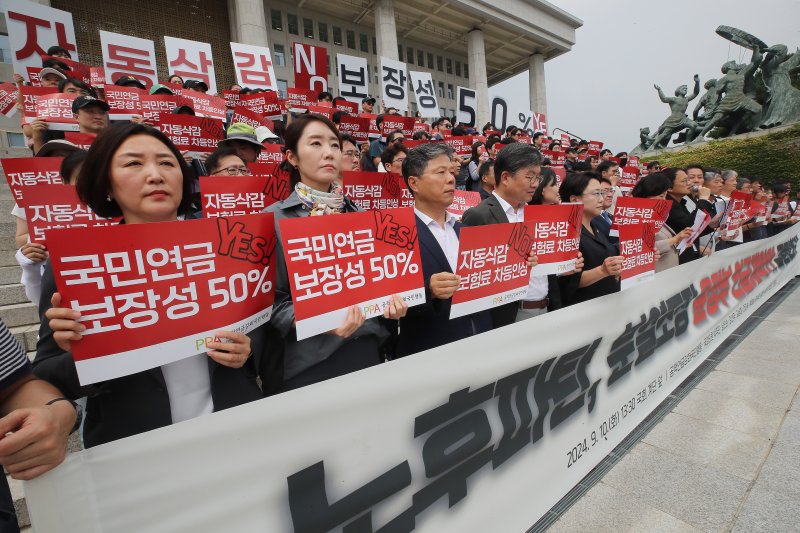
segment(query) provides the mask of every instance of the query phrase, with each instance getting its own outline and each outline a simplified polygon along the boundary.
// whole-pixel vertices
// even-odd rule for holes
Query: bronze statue
[[[720,96],[717,92],[716,87],[717,79],[710,79],[705,82],[704,87],[706,91],[700,98],[693,112],[693,118],[697,123],[702,125],[713,116],[719,102]],[[700,111],[702,111],[703,115],[700,115]]]
[[[633,155],[645,152],[649,149],[655,140],[655,136],[650,135],[650,127],[644,127],[640,129],[640,144],[630,151],[630,154]]]
[[[762,76],[769,91],[769,98],[763,115],[761,119],[760,127],[765,129],[800,120],[800,91],[792,86],[791,79],[792,74],[800,70],[800,50],[792,54],[788,53],[788,47],[784,45],[776,45],[768,48],[761,65]]]
[[[654,85],[662,102],[669,104],[671,110],[671,114],[662,124],[657,131],[652,147],[657,148],[667,145],[672,135],[686,128],[688,129],[686,136],[687,142],[691,142],[695,137],[700,129],[697,123],[687,117],[686,113],[690,101],[697,97],[699,93],[699,75],[694,74],[694,89],[691,95],[687,96],[688,87],[684,85],[679,86],[675,91],[675,97],[666,97],[659,85]]]

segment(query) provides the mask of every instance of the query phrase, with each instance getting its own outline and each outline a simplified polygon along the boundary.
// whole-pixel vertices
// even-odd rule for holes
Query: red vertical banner
[[[533,251],[537,257],[537,265],[532,269],[532,274],[537,275],[561,274],[574,271],[579,249],[583,212],[583,204],[575,203],[566,203],[554,205],[533,205],[525,207],[524,217],[526,222],[531,222],[533,229]]]
[[[67,185],[37,185],[26,190],[20,203],[25,209],[31,243],[44,243],[49,240],[49,236],[52,230],[66,228],[88,228],[118,224],[119,219],[106,219],[98,216],[87,206],[81,202],[74,187]]]
[[[49,185],[64,185],[60,172],[60,168],[63,161],[61,157],[22,157],[18,158],[7,158],[0,160],[6,178],[16,204],[21,205],[27,191],[36,186]]]
[[[315,95],[328,90],[327,74],[328,70],[327,52],[327,48],[294,42],[293,45],[294,51],[293,55],[294,63],[295,87],[301,89],[311,91]]]
[[[618,228],[624,225],[647,223],[653,224],[656,234],[660,231],[668,218],[672,204],[671,200],[661,200],[644,198],[628,197],[618,197],[614,209],[612,225],[610,231],[610,236],[617,236]]]
[[[526,222],[467,227],[462,227],[460,231],[458,261],[456,273],[460,278],[459,288],[453,295],[450,315],[451,319],[467,315],[523,299],[527,293],[530,277],[527,259],[533,245],[533,223]]]
[[[621,279],[621,290],[625,290],[650,281],[654,278],[656,262],[655,255],[655,235],[656,231],[652,223],[640,223],[620,226],[619,233],[620,255],[624,258]]]
[[[279,222],[281,237],[295,311],[297,339],[301,340],[339,327],[345,319],[349,308],[357,304],[367,318],[383,315],[393,293],[401,296],[410,307],[426,302],[414,211],[410,209],[391,209],[389,210],[323,216],[284,219]]]

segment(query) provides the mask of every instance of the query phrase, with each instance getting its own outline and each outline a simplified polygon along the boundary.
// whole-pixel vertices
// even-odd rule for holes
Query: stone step
[[[3,320],[7,327],[12,328],[20,326],[38,324],[39,320],[38,311],[38,307],[30,303],[22,303],[20,304],[4,305],[0,307],[0,319]]]
[[[39,323],[34,324],[29,324],[10,328],[11,332],[27,352],[31,351],[35,352],[38,338],[39,328]]]
[[[0,249],[0,267],[11,266],[19,266],[15,258],[16,249]],[[9,243],[2,243],[7,245]]]
[[[22,271],[20,265],[14,266],[4,266],[0,267],[0,285],[7,285],[16,284],[20,283],[21,275]]]
[[[25,287],[19,283],[16,284],[0,285],[0,305],[6,305],[29,302],[27,295],[25,293]]]
[[[11,249],[16,247],[14,239],[16,232],[16,224],[12,219],[10,213],[6,217],[2,218],[0,222],[0,241],[3,249]]]

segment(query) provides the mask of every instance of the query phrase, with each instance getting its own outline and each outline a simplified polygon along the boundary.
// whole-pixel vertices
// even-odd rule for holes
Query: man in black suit
[[[494,165],[496,187],[492,194],[480,204],[466,211],[462,217],[462,224],[466,226],[519,222],[524,221],[524,207],[531,199],[538,183],[541,169],[541,160],[538,154],[530,145],[516,143],[504,147],[498,154]],[[552,310],[549,294],[557,297],[559,281],[553,276],[531,276],[527,294],[523,300],[491,309],[493,328],[497,328]]]
[[[455,177],[452,173],[453,150],[446,143],[432,143],[419,146],[409,151],[402,167],[404,179],[415,200],[415,214],[426,293],[426,304],[411,307],[405,317],[400,319],[400,330],[396,353],[400,357],[429,349],[462,339],[491,329],[491,318],[488,312],[484,311],[453,319],[449,319],[452,297],[461,282],[456,274],[461,224],[447,210],[453,200],[455,188]]]

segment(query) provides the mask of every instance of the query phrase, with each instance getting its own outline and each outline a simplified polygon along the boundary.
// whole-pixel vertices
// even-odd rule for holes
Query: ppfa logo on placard
[[[222,342],[226,342],[226,341],[216,336],[205,336],[207,337],[202,337],[194,339],[195,345],[197,350],[200,350],[207,346],[210,343],[215,342],[217,343]]]

